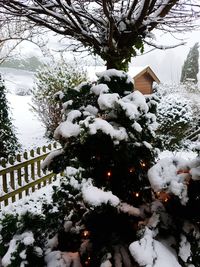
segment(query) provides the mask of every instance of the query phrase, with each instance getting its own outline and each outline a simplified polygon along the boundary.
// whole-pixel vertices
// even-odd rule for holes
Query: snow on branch
[[[153,238],[153,232],[147,228],[146,227],[145,232],[143,238],[142,238],[138,241],[133,242],[129,247],[130,252],[131,254],[139,265],[139,266],[150,267],[169,267],[167,266],[174,267],[181,267],[181,265],[179,264],[174,252],[172,248],[162,244],[162,243],[158,241]]]
[[[144,44],[145,43],[148,45],[157,49],[159,49],[163,50],[175,48],[186,44],[186,42],[181,42],[177,44],[171,45],[163,45],[157,44],[151,41],[144,40]]]
[[[141,217],[142,215],[142,213],[139,208],[133,207],[133,206],[123,202],[120,202],[120,200],[117,196],[113,195],[111,191],[105,191],[94,186],[90,182],[87,182],[83,183],[82,190],[83,197],[86,203],[87,203],[93,206],[99,206],[103,204],[109,204],[114,207],[117,207],[119,212],[126,213],[130,215],[130,216]]]

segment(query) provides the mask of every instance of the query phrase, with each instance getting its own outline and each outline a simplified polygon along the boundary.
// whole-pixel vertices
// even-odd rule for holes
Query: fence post
[[[42,149],[43,152],[46,153],[46,146],[43,146]],[[46,186],[46,179],[43,183],[43,186]],[[46,173],[46,172],[45,171],[45,173]]]
[[[8,191],[7,178],[7,174],[3,174],[2,177],[2,184],[3,192],[7,193]],[[6,167],[6,163],[7,163],[6,159],[3,158],[1,161],[1,166],[5,168]],[[4,202],[5,206],[8,205],[8,200],[5,200]]]
[[[6,193],[8,193],[7,176],[7,174],[3,174],[2,180],[3,184],[3,191]],[[9,205],[8,204],[8,200],[7,198],[4,202],[5,206]]]
[[[24,179],[25,183],[27,183],[28,185],[29,179],[28,171],[28,167],[26,164],[24,167]],[[24,152],[24,159],[28,160],[28,153],[26,152]],[[26,189],[25,192],[26,195],[30,194],[29,193],[29,189]]]
[[[34,180],[35,180],[35,162],[31,163],[31,179]],[[30,156],[34,158],[34,151],[33,148],[30,152]],[[32,192],[36,191],[35,190],[35,186],[32,187]]]
[[[40,177],[41,177],[41,160],[39,160],[41,159],[37,160],[37,176]],[[36,150],[36,152],[39,156],[41,153],[41,148],[38,147]],[[38,184],[38,189],[42,188],[41,187],[41,183]]]
[[[22,185],[22,175],[21,168],[18,168],[17,171],[17,180],[18,184],[17,184],[20,188]],[[17,161],[20,162],[21,162],[21,156],[19,153],[16,157]],[[19,195],[19,199],[23,198],[22,197],[22,193],[20,191]]]
[[[11,171],[10,172],[10,186],[12,190],[15,190],[15,183],[14,170],[13,170]],[[15,162],[14,157],[10,157],[9,160],[8,160],[11,165],[14,165]],[[15,194],[12,198],[12,202],[15,202],[16,200]]]

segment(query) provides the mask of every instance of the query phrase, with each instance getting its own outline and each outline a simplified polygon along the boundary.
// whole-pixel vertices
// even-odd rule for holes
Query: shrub
[[[191,127],[192,123],[193,114],[191,106],[191,102],[179,94],[170,94],[161,98],[157,109],[157,120],[159,124],[158,133],[160,137],[163,147],[167,149],[171,149],[176,148],[181,145],[181,142],[184,137],[187,130]]]
[[[155,85],[154,87],[154,91],[158,97],[163,97],[163,96],[175,93],[179,93],[184,94],[190,93],[199,94],[200,92],[200,87],[196,84],[190,81],[186,81],[188,82],[177,84],[163,84]]]
[[[62,98],[62,94],[59,94],[60,91],[64,91],[66,93],[68,89],[76,86],[86,79],[86,75],[78,66],[74,65],[70,65],[63,62],[59,62],[52,65],[48,64],[39,69],[35,76],[36,79],[35,86],[32,92],[32,101],[33,103],[32,108],[42,122],[46,128],[46,136],[52,139],[54,131],[57,127],[61,121],[62,116],[61,112],[62,106],[58,98]],[[60,97],[55,98],[55,94]]]

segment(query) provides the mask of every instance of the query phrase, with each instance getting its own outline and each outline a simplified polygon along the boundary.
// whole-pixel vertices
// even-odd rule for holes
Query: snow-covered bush
[[[200,93],[200,86],[192,82],[188,81],[187,82],[178,84],[164,84],[154,85],[154,91],[158,97],[162,97],[169,94],[178,93],[184,94],[191,93]]]
[[[183,138],[184,138],[187,131],[192,125],[193,118],[192,103],[187,99],[179,94],[169,94],[160,98],[160,102],[158,103],[157,110],[157,121],[159,124],[157,134],[159,134],[163,147],[171,150],[180,146]]]
[[[167,95],[172,93],[176,93],[183,92],[183,89],[185,88],[180,87],[180,84],[166,84],[160,83],[162,84],[154,84],[153,89],[154,92],[158,98],[161,98]]]
[[[187,93],[200,93],[200,86],[192,81],[186,81],[185,83],[181,84],[181,85]]]
[[[19,87],[15,89],[15,94],[21,96],[31,95],[32,89],[31,88],[27,88]]]
[[[56,92],[60,97],[59,92],[66,92],[70,88],[72,88],[79,84],[86,79],[86,75],[84,71],[80,69],[77,65],[71,65],[62,61],[63,62],[59,62],[42,66],[37,72],[35,76],[35,86],[32,92],[32,101],[33,103],[32,108],[42,122],[46,128],[46,136],[52,138],[54,131],[61,121],[62,116],[61,111],[62,107],[59,97],[55,97]]]

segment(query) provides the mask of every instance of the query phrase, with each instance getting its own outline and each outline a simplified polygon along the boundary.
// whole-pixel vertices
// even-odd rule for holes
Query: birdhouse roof
[[[138,67],[129,67],[128,74],[135,79],[140,77],[141,76],[146,73],[150,75],[155,82],[160,83],[160,80],[159,79],[154,72],[150,67],[151,66],[140,66]]]

